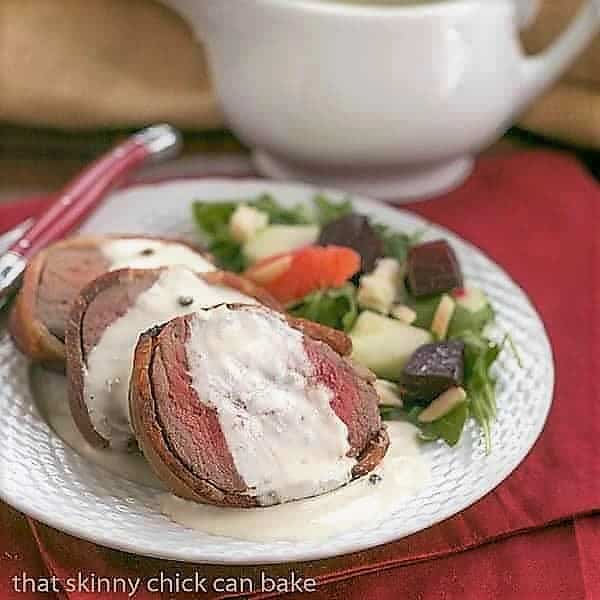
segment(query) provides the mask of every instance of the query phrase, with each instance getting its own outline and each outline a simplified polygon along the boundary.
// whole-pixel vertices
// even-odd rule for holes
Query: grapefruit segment
[[[334,246],[321,247],[317,246],[308,246],[292,252],[276,255],[260,261],[248,269],[245,273],[245,277],[260,285],[270,292],[275,298],[284,303],[299,299],[313,292],[322,289],[341,287],[360,269],[361,259],[359,254],[350,248]]]

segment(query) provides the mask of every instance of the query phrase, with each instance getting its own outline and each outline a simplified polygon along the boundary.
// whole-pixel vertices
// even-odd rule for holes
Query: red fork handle
[[[130,173],[151,157],[157,159],[170,155],[178,147],[179,137],[176,131],[169,126],[163,125],[148,128],[133,136],[93,163],[63,189],[54,202],[38,219],[26,233],[9,250],[27,259],[44,247],[67,234],[83,221],[99,204],[109,190],[121,181]]]

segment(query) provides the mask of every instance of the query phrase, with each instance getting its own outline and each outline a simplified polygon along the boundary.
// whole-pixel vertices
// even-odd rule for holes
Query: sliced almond
[[[292,256],[286,255],[269,262],[263,266],[260,266],[249,270],[244,274],[247,278],[258,284],[265,284],[271,282],[284,273],[290,268],[292,261]]]
[[[378,379],[374,382],[374,386],[379,398],[379,405],[403,408],[403,402],[399,390],[398,385],[386,380]]]
[[[425,409],[418,415],[418,420],[423,423],[430,423],[436,421],[450,412],[458,405],[465,401],[467,395],[465,391],[462,387],[451,387],[439,396]]]
[[[436,335],[439,340],[444,340],[446,337],[450,323],[456,307],[456,301],[450,296],[444,293],[434,315],[431,327],[431,331]]]
[[[416,311],[405,305],[399,304],[393,306],[391,312],[391,316],[409,325],[415,322],[417,315]]]

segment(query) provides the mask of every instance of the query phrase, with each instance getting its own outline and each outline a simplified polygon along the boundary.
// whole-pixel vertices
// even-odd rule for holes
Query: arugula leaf
[[[456,445],[460,439],[466,422],[469,416],[469,402],[463,401],[450,412],[432,423],[420,424],[421,431],[420,436],[424,441],[434,441],[438,439],[442,439],[451,447]]]
[[[397,420],[406,421],[420,428],[420,424],[418,420],[418,415],[424,408],[416,405],[411,407],[397,407],[381,406],[379,409],[380,415],[383,420]]]
[[[205,234],[214,235],[221,232],[227,228],[232,215],[240,203],[235,201],[205,202],[195,201],[192,207],[194,218],[199,227]],[[314,219],[305,204],[299,204],[291,208],[282,207],[270,194],[263,194],[254,199],[249,199],[243,203],[268,214],[270,224],[310,224]]]
[[[497,410],[496,401],[496,381],[490,370],[502,350],[503,344],[497,344],[491,341],[484,336],[471,331],[464,331],[454,339],[462,339],[465,344],[464,358],[465,364],[465,387],[469,400],[470,412],[483,430],[487,454],[491,451],[491,424],[495,419]]]
[[[352,284],[348,284],[338,289],[329,289],[315,292],[294,303],[287,308],[288,312],[292,315],[314,321],[333,328],[349,331],[352,327],[358,315],[358,307],[356,297],[356,289]]]
[[[461,334],[462,332],[469,331],[476,333],[481,333],[487,324],[493,321],[495,316],[494,310],[489,303],[484,307],[477,311],[471,311],[458,304],[456,305],[448,331],[448,336],[453,337]]]
[[[442,297],[441,294],[423,298],[417,298],[407,293],[405,303],[416,312],[417,316],[413,325],[428,330],[430,330],[434,316]]]
[[[288,225],[301,224],[311,224],[314,220],[308,207],[304,204],[300,203],[291,208],[288,208],[281,205],[269,194],[263,194],[255,199],[245,203],[268,214],[270,224],[284,224]]]
[[[381,418],[385,421],[392,420],[408,420],[406,412],[401,408],[397,407],[385,406],[380,406],[379,410]]]
[[[312,198],[313,207],[311,208],[302,202],[291,208],[287,208],[280,205],[273,197],[268,194],[264,194],[257,199],[247,203],[250,205],[269,214],[270,223],[285,224],[317,224],[324,225],[332,221],[353,212],[352,202],[348,199],[343,201],[337,202],[331,200],[323,194],[318,194]]]
[[[463,341],[465,345],[464,357],[465,361],[465,378],[468,379],[481,367],[489,368],[496,359],[501,349],[501,344],[496,344],[480,333],[468,330],[462,332],[452,339],[459,339]]]
[[[215,258],[220,267],[235,272],[242,272],[246,266],[246,261],[243,255],[241,245],[230,236],[228,227],[229,221],[237,205],[235,202],[223,202],[215,203],[193,202],[192,209],[194,219],[205,238],[208,250]]]
[[[215,258],[219,266],[223,269],[234,272],[239,273],[245,270],[247,266],[247,261],[243,253],[241,245],[230,237],[229,233],[220,233],[211,240],[208,244],[208,250]]]
[[[515,357],[517,364],[520,369],[524,369],[524,364],[520,353],[511,335],[507,333],[501,345],[503,348],[506,342],[509,346],[512,352]]]
[[[384,242],[384,253],[386,257],[396,258],[401,263],[407,260],[409,248],[418,243],[424,234],[423,230],[408,234],[391,230],[388,226],[381,224],[373,224],[375,230]]]
[[[432,442],[441,439],[447,443],[451,447],[456,445],[459,441],[469,416],[469,402],[465,401],[458,405],[449,413],[432,423],[423,423],[418,420],[418,415],[422,412],[423,407],[417,405],[407,408],[384,407],[380,408],[380,413],[383,420],[402,420],[407,421],[415,426],[419,429],[419,439],[424,442]]]
[[[334,202],[321,193],[313,198],[313,202],[315,209],[317,222],[321,225],[325,225],[332,221],[336,220],[353,212],[353,207],[352,203],[349,199],[339,202]]]
[[[209,203],[195,201],[192,206],[193,217],[196,223],[202,232],[208,236],[222,235],[224,231],[227,231],[229,221],[237,205],[235,202],[227,202]]]

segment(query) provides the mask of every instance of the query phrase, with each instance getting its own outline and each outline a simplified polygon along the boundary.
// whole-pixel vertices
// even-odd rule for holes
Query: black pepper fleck
[[[186,307],[189,306],[194,303],[194,298],[191,296],[181,296],[178,298],[178,302],[182,307]]]
[[[149,256],[154,254],[155,252],[155,250],[151,248],[146,248],[139,253],[143,256]]]
[[[376,474],[371,474],[369,477],[369,483],[373,485],[377,485],[380,481],[381,483],[382,478],[380,475]]]

